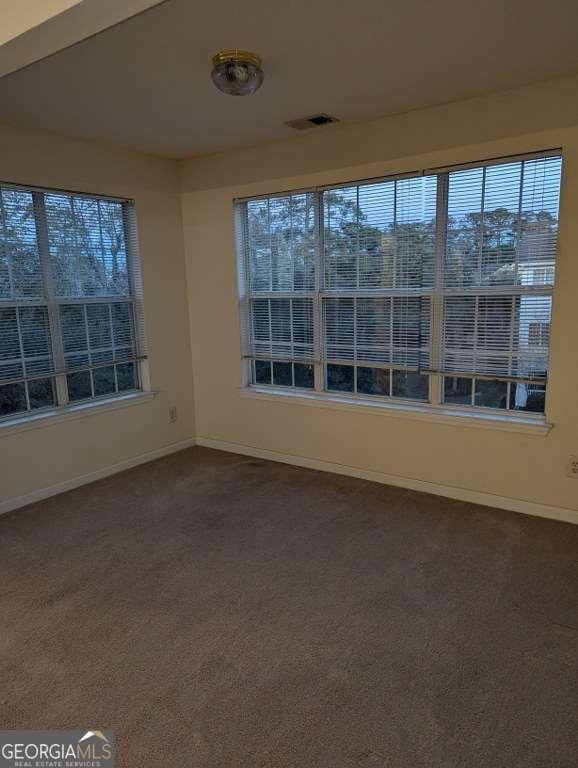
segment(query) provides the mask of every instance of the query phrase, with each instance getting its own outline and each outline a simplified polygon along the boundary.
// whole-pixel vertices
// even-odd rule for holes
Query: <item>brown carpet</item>
[[[395,488],[199,448],[194,448],[15,512],[0,520],[0,728],[112,728],[117,744],[117,766],[190,766],[194,768],[347,768],[355,766],[406,768],[571,768],[578,753],[578,615],[578,527],[486,508]]]

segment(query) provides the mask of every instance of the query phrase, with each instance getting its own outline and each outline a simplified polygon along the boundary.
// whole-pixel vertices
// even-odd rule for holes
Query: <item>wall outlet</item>
[[[566,471],[567,476],[571,478],[578,479],[578,456],[571,456],[568,463]]]
[[[177,408],[176,406],[169,406],[168,412],[169,418],[169,423],[173,423],[177,421],[178,417]]]

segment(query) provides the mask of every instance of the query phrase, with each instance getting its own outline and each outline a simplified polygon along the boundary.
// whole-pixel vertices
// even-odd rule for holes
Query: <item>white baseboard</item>
[[[10,511],[98,480],[136,466],[196,445],[224,451],[357,478],[429,493],[455,499],[525,514],[578,524],[578,511],[565,508],[539,504],[489,493],[447,486],[413,478],[409,478],[311,458],[264,449],[247,445],[201,437],[176,442],[103,468],[27,494],[0,502],[0,516]]]
[[[501,496],[489,493],[443,485],[413,478],[409,478],[311,458],[305,457],[234,443],[202,437],[196,437],[197,445],[293,465],[372,481],[384,484],[396,486],[487,506],[560,521],[578,524],[578,510],[539,504],[533,502]]]
[[[126,459],[114,464],[51,486],[17,497],[5,500],[0,502],[0,516],[10,511],[84,485],[136,466],[188,448],[196,444],[195,438],[190,438],[185,440],[163,446],[157,449]]]

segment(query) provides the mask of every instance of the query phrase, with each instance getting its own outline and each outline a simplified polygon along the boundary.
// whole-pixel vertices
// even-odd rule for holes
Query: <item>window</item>
[[[132,203],[115,199],[0,185],[0,417],[8,417],[119,394],[139,389],[139,361],[145,356],[139,271],[136,253],[136,233]]]
[[[415,401],[443,407],[544,413],[548,365],[549,330],[556,251],[561,165],[559,153],[551,152],[509,160],[392,178],[241,200],[236,205],[243,358],[246,362],[247,382],[254,386],[287,387],[356,398]]]

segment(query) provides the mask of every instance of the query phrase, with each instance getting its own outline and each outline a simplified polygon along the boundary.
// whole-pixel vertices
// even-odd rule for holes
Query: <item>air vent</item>
[[[304,130],[328,124],[339,122],[339,119],[330,115],[323,113],[319,114],[294,120],[286,122],[285,125],[297,130]]]

